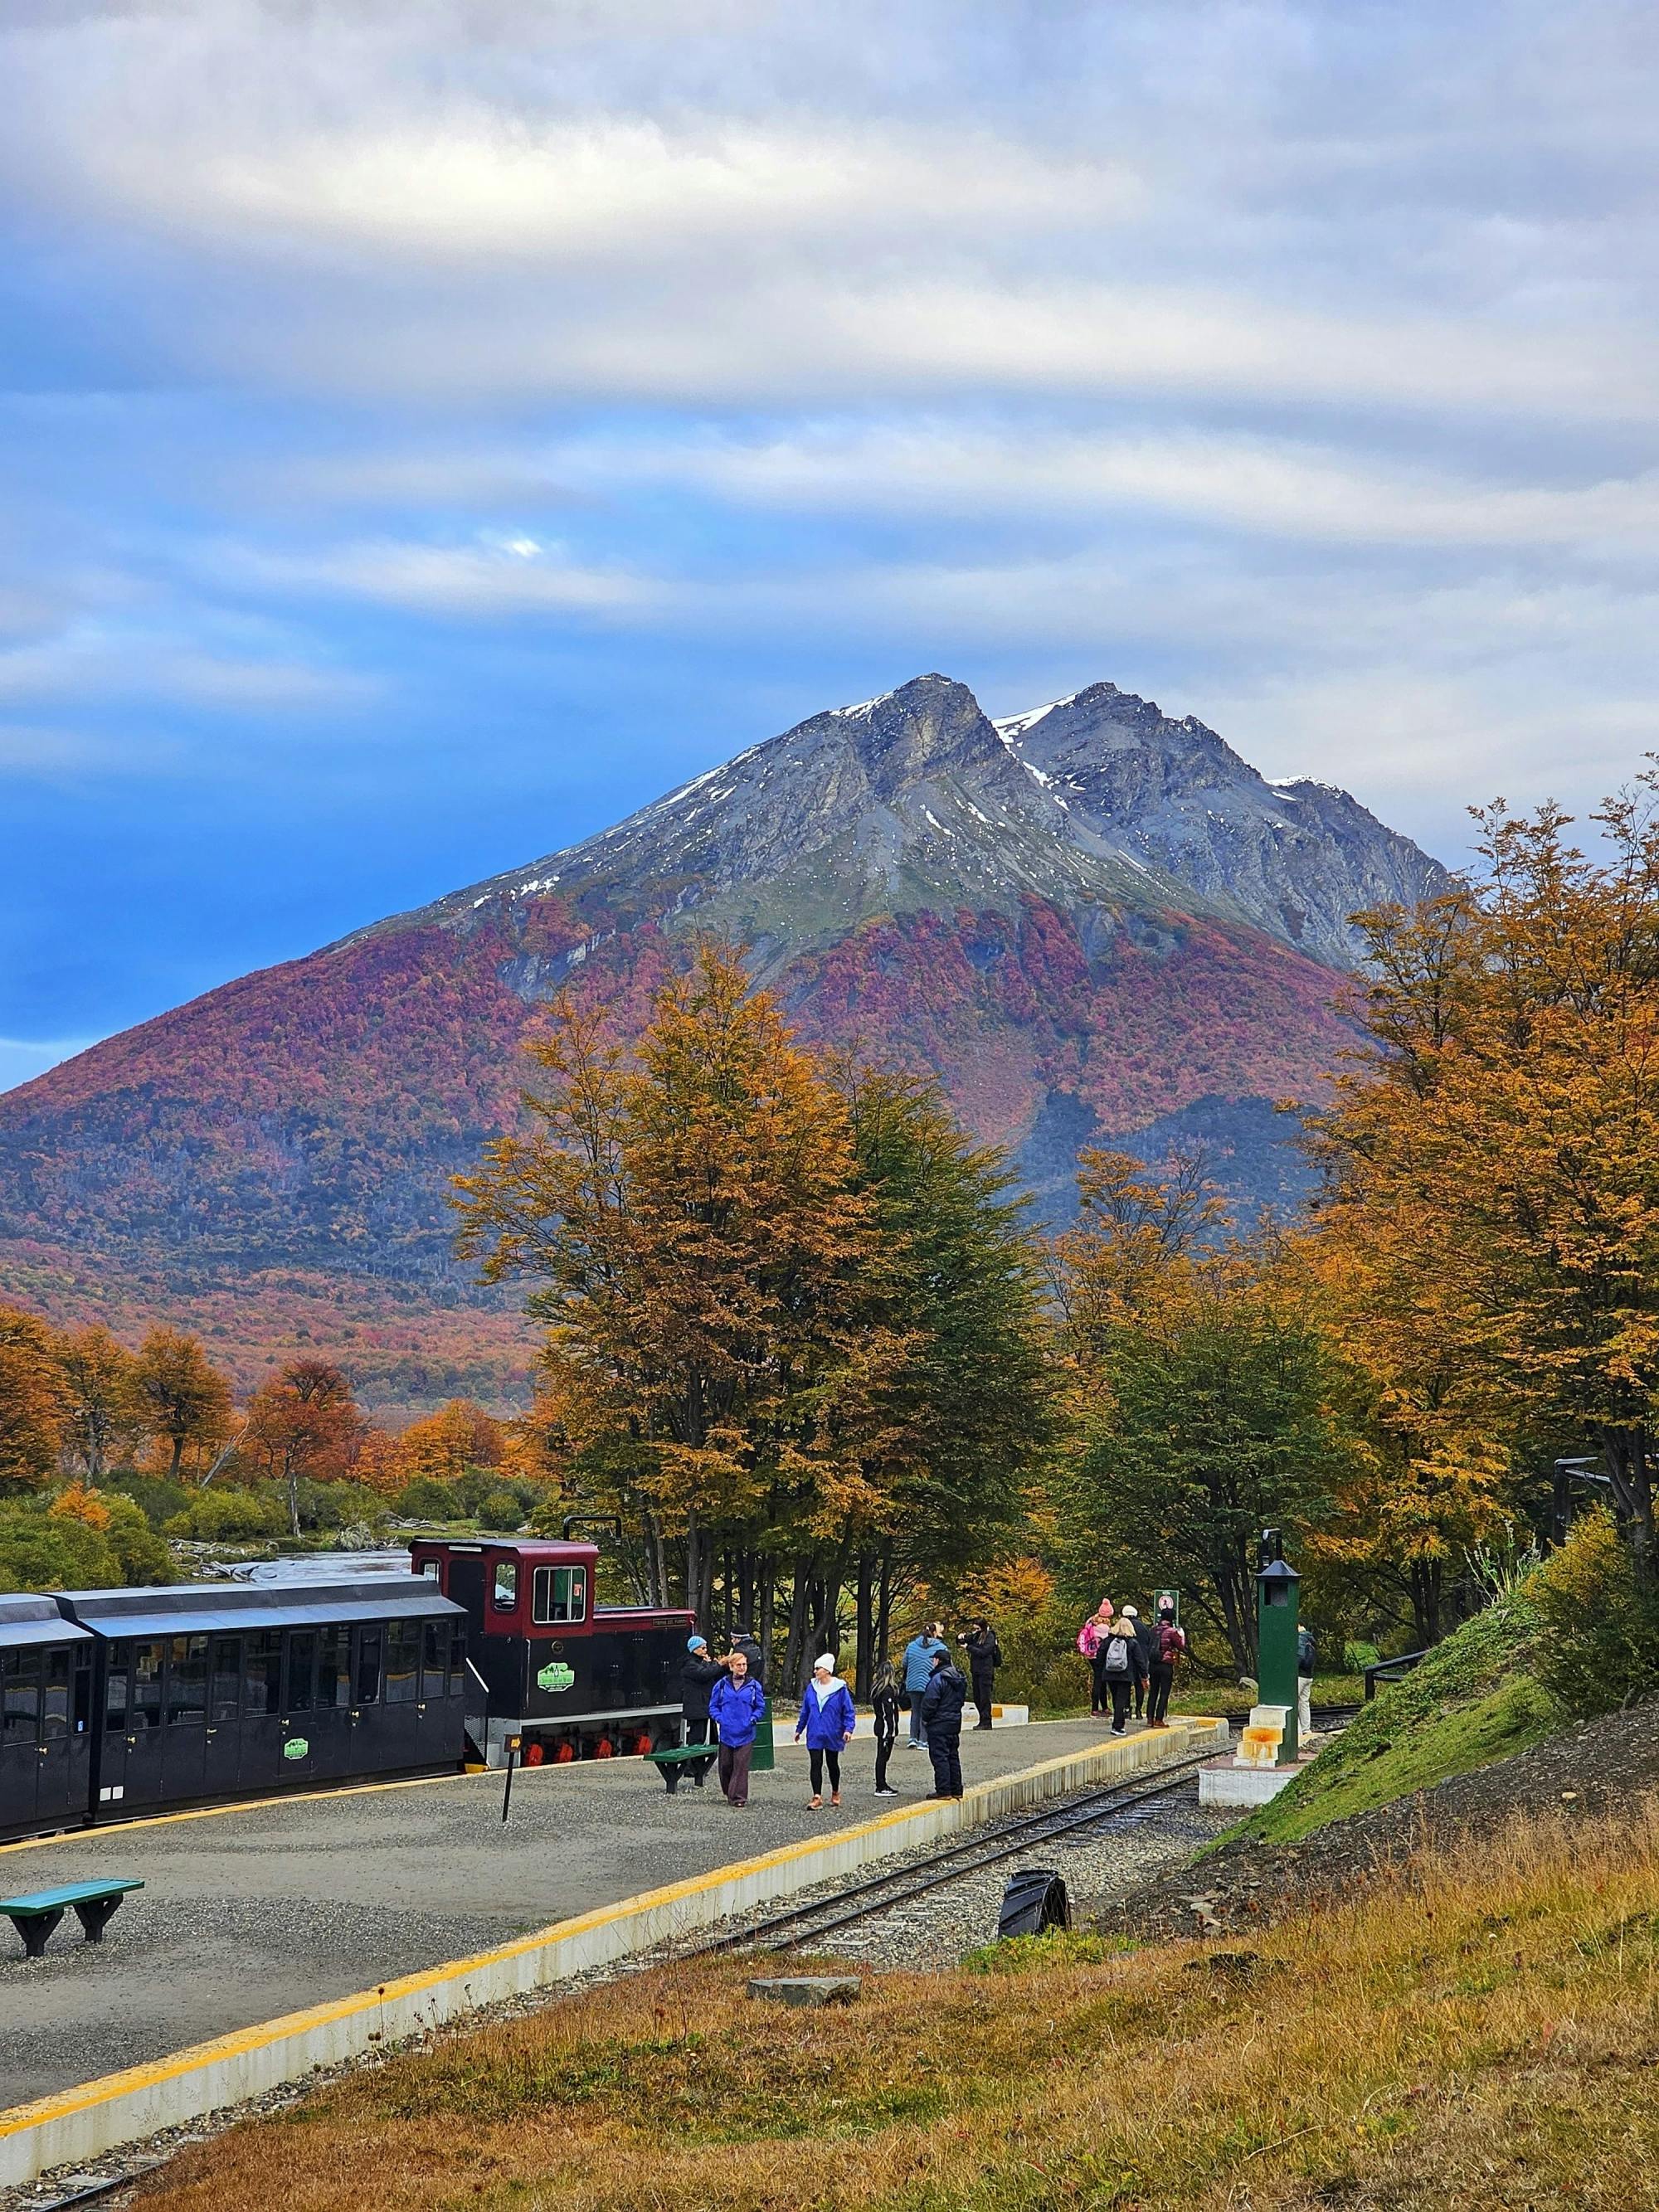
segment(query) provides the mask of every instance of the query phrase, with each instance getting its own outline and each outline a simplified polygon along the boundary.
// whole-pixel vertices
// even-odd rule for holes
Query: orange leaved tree
[[[266,1474],[285,1485],[292,1534],[301,1534],[298,1489],[301,1479],[325,1481],[347,1477],[366,1425],[344,1376],[337,1367],[324,1360],[308,1358],[290,1362],[257,1390],[249,1403],[243,1449]]]
[[[178,1481],[186,1449],[194,1448],[210,1455],[229,1433],[232,1406],[229,1383],[210,1363],[199,1340],[188,1334],[160,1325],[149,1330],[143,1340],[130,1374],[131,1401],[136,1419],[144,1431],[170,1448],[169,1480]]]

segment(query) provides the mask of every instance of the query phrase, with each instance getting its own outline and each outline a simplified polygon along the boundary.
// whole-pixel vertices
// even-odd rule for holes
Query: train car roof
[[[0,1649],[14,1649],[24,1646],[53,1644],[92,1640],[89,1632],[65,1618],[52,1596],[19,1594],[0,1595]]]
[[[380,1576],[308,1585],[210,1584],[81,1591],[61,1593],[63,1605],[73,1618],[102,1636],[139,1638],[250,1627],[274,1628],[367,1622],[402,1618],[465,1617],[463,1608],[441,1595],[429,1577]]]

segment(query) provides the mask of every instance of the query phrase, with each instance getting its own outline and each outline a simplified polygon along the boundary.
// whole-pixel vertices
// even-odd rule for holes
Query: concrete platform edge
[[[1173,1720],[1167,1734],[1128,1735],[974,1786],[959,1803],[921,1802],[819,1839],[811,1838],[554,1924],[491,1950],[231,2033],[0,2114],[0,2186],[13,2186],[243,2102],[322,2069],[415,2039],[478,2007],[511,1997],[713,1925],[727,1916],[785,1898],[879,1859],[1098,1782],[1131,1776],[1227,1729],[1223,1720]]]

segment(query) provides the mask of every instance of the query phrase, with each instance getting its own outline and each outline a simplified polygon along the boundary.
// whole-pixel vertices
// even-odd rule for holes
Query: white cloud
[[[251,550],[216,549],[212,558],[222,575],[239,577],[245,584],[364,599],[408,609],[478,617],[531,612],[643,619],[672,596],[668,582],[585,564],[567,556],[562,550],[521,535],[455,546],[391,540],[362,542],[309,554],[270,554]]]
[[[52,1040],[32,1040],[0,1037],[0,1093],[27,1081],[87,1048],[97,1040],[88,1037]]]

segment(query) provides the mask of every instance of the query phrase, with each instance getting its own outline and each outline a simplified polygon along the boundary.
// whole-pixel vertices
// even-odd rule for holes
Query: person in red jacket
[[[1152,1729],[1167,1728],[1167,1711],[1176,1664],[1187,1650],[1187,1638],[1176,1624],[1172,1607],[1160,1608],[1153,1630],[1152,1648],[1148,1668],[1147,1725]]]

